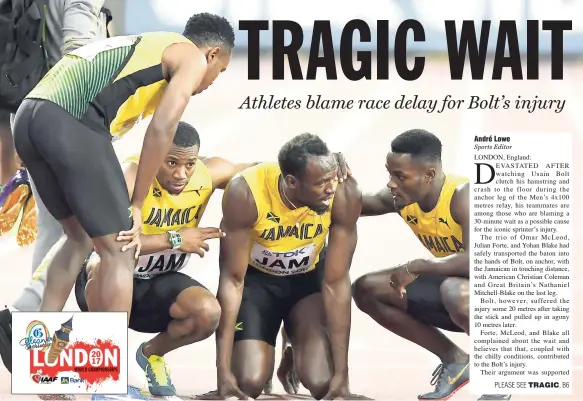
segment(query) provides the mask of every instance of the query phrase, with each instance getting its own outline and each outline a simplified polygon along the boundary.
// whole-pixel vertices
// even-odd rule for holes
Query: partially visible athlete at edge
[[[141,210],[149,188],[159,168],[171,147],[177,125],[191,97],[207,89],[228,66],[234,42],[234,31],[228,21],[216,15],[203,13],[192,16],[187,23],[183,34],[168,32],[151,32],[138,35],[122,36],[94,42],[74,51],[59,61],[25,99],[17,113],[14,127],[15,145],[37,187],[40,196],[50,212],[63,226],[67,240],[54,245],[59,248],[49,267],[45,292],[40,311],[61,311],[72,288],[82,263],[93,248],[100,257],[101,265],[91,289],[92,311],[127,311],[130,317],[135,259],[140,252]],[[140,120],[154,114],[145,134],[133,195],[130,202],[124,177],[112,145],[112,140],[125,134]],[[122,252],[122,248],[129,248],[131,252]]]
[[[386,158],[386,167],[391,177],[386,187],[376,194],[363,196],[362,216],[371,216],[398,212],[423,245],[435,257],[428,259],[416,259],[398,267],[366,274],[353,282],[353,294],[356,305],[381,325],[392,332],[423,347],[440,358],[441,363],[435,371],[432,383],[436,385],[433,392],[419,395],[419,400],[447,400],[469,382],[469,356],[438,329],[469,334],[469,185],[468,178],[445,174],[442,169],[441,153],[442,144],[436,136],[424,130],[414,129],[400,134],[391,142],[391,149]],[[481,399],[505,400],[511,397],[504,395],[484,395]]]

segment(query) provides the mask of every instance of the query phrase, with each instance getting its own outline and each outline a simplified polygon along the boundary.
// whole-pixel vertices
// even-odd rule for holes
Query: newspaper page
[[[28,61],[18,58],[12,74],[6,74],[5,59],[28,52],[15,52],[3,30],[28,1],[0,0],[0,141],[0,318],[0,401],[35,398],[72,400],[91,401],[122,399],[334,399],[500,401],[583,401],[583,240],[583,213],[577,213],[582,194],[583,100],[583,0],[292,0],[104,0],[112,12],[115,38],[77,51],[87,59],[71,57],[54,66],[35,95],[50,99],[18,114],[13,135],[27,171],[17,171],[10,158],[11,132],[6,128],[3,97],[13,78],[25,78]],[[127,394],[86,394],[105,377],[119,376],[72,359],[91,327],[74,323],[69,342],[53,342],[63,331],[39,309],[56,310],[65,305],[64,310],[129,310],[127,366]],[[142,218],[141,255],[118,251],[125,243],[115,235],[140,213]],[[90,245],[82,230],[67,227],[68,238],[54,215],[79,223],[94,239],[97,250],[84,262]],[[62,0],[74,14],[101,0]],[[121,169],[116,168],[106,131],[128,132],[113,144]],[[61,352],[54,365],[33,355],[49,355],[49,341]],[[65,17],[64,27],[94,19]],[[61,21],[58,8],[49,6],[51,19]],[[47,24],[47,45],[54,27],[62,24]],[[126,37],[140,38],[131,47]],[[148,188],[143,177],[155,177]],[[104,50],[92,58],[91,48]]]
[[[574,251],[572,221],[572,182],[573,178],[572,137],[570,133],[532,133],[475,135],[473,146],[474,169],[471,214],[472,221],[471,240],[471,343],[472,393],[501,393],[536,395],[558,395],[571,394],[573,385],[573,325],[572,256]]]

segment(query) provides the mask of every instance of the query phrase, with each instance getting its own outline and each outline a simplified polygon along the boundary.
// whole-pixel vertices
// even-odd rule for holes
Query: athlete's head
[[[195,167],[198,156],[200,144],[200,138],[196,129],[187,123],[183,122],[179,122],[174,138],[172,147],[158,171],[156,178],[162,187],[171,194],[179,194],[184,188],[195,171]]]
[[[207,62],[207,70],[205,75],[197,92],[200,93],[211,85],[221,72],[225,71],[229,63],[235,39],[234,31],[231,25],[225,18],[209,13],[200,13],[192,16],[188,21],[184,30],[183,35],[188,38],[200,49],[204,52]]]
[[[441,155],[442,145],[440,140],[430,132],[420,129],[412,129],[397,136],[391,143],[391,150],[386,157],[386,167],[391,176],[387,185],[393,195],[395,206],[401,208],[413,203],[422,201],[431,191],[435,180],[439,179],[441,171]]]
[[[321,214],[327,211],[336,188],[337,166],[336,158],[329,150],[326,144],[316,135],[305,133],[295,137],[285,144],[279,152],[278,161],[285,183],[283,197],[287,196],[296,207],[306,206],[316,212]]]

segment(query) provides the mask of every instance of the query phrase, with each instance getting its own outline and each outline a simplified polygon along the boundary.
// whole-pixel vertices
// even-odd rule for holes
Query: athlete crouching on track
[[[351,301],[349,270],[357,241],[357,220],[361,211],[362,197],[356,182],[351,176],[340,186],[336,182],[338,163],[323,141],[315,135],[301,134],[286,143],[279,152],[278,163],[263,163],[246,170],[232,180],[223,195],[223,217],[220,228],[227,234],[221,239],[219,288],[217,294],[222,310],[221,321],[217,331],[217,368],[218,398],[227,398],[232,396],[257,398],[273,372],[275,343],[282,320],[294,350],[295,368],[300,381],[316,399],[347,397],[349,393],[348,376],[348,353]],[[329,233],[329,244],[326,252],[326,238]]]
[[[376,194],[363,196],[362,214],[367,217],[397,212],[426,248],[435,257],[426,259],[415,259],[401,266],[367,274],[357,279],[353,285],[354,299],[357,306],[381,325],[392,332],[428,350],[440,358],[441,363],[435,371],[431,383],[435,385],[434,391],[418,396],[419,400],[447,400],[469,382],[469,356],[438,329],[454,332],[465,332],[469,335],[469,195],[468,178],[443,173],[441,154],[442,142],[433,134],[421,129],[413,129],[400,134],[391,142],[391,149],[386,158],[386,166],[390,179],[385,188]],[[482,395],[481,400],[506,400],[511,397],[507,395]]]
[[[198,158],[200,140],[196,129],[182,121],[177,128],[172,147],[148,192],[142,211],[143,220],[141,240],[142,247],[134,272],[132,307],[129,324],[130,329],[143,333],[159,333],[155,337],[139,346],[136,356],[137,362],[145,372],[151,394],[159,396],[175,396],[175,390],[168,373],[163,356],[169,352],[183,346],[204,340],[215,332],[222,311],[214,295],[201,284],[179,270],[187,266],[191,254],[197,254],[202,257],[209,248],[205,241],[225,235],[217,228],[197,228],[214,189],[222,189],[235,174],[253,164],[233,164],[221,158]],[[99,256],[93,253],[85,262],[75,284],[75,292],[78,304],[82,311],[94,310],[96,301],[87,290],[94,284],[92,279],[100,266]],[[133,190],[139,159],[134,156],[124,167],[124,173],[130,196]]]

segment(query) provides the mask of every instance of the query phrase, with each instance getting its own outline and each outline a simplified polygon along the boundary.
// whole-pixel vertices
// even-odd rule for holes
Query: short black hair
[[[391,153],[407,154],[411,154],[412,158],[423,161],[432,162],[441,162],[441,157],[442,145],[440,140],[434,134],[422,129],[412,129],[399,134],[391,143]]]
[[[187,148],[196,146],[200,148],[200,138],[198,133],[196,129],[192,126],[184,121],[179,121],[173,141],[174,145],[181,148]]]
[[[225,18],[214,14],[206,13],[200,13],[192,15],[186,24],[183,35],[191,40],[196,46],[220,47],[226,49],[229,53],[235,47],[235,36],[233,27]]]
[[[326,144],[321,138],[316,135],[308,133],[303,133],[298,135],[283,145],[278,154],[278,161],[281,171],[284,176],[289,175],[300,177],[304,173],[309,157],[315,157],[328,156],[330,152]]]

